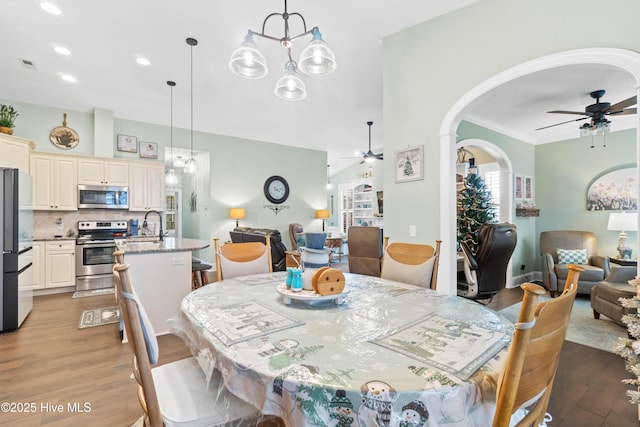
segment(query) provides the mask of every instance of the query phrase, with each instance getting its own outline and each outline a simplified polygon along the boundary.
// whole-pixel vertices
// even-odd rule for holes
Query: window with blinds
[[[480,175],[483,179],[487,188],[491,195],[492,203],[497,212],[500,212],[500,196],[501,198],[500,189],[500,168],[497,162],[478,165],[478,170]]]

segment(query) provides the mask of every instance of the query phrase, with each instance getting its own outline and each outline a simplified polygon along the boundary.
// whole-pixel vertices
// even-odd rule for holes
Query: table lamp
[[[246,212],[245,208],[230,208],[229,211],[229,218],[235,220],[236,222],[236,227],[240,226],[239,225],[239,219],[245,219],[246,217]]]
[[[322,221],[322,230],[324,233],[325,229],[325,220],[329,218],[330,217],[330,213],[328,209],[322,209],[320,210],[316,210],[315,214],[315,218],[317,219],[321,219]]]
[[[629,213],[621,212],[619,213],[611,213],[609,216],[607,230],[612,231],[620,231],[617,249],[619,253],[619,257],[622,259],[631,259],[631,250],[628,245],[626,231],[637,231],[637,213]]]

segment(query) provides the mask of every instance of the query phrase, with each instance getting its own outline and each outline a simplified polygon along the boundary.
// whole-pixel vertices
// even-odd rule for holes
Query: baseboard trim
[[[542,273],[539,271],[536,271],[511,277],[513,278],[510,286],[507,287],[514,288],[519,287],[523,283],[527,282],[540,281],[542,280]]]

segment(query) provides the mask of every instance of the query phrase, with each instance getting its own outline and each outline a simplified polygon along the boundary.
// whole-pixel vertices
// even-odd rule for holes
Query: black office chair
[[[507,268],[517,242],[516,226],[508,223],[499,223],[497,224],[483,224],[478,231],[478,248],[476,254],[471,253],[470,248],[464,242],[460,243],[465,260],[464,264],[465,282],[457,282],[457,295],[476,300],[491,300],[493,296],[506,286]]]

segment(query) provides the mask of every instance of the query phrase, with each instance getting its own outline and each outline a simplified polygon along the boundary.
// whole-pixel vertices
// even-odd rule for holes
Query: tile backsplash
[[[33,218],[34,240],[52,238],[59,235],[65,237],[76,237],[78,233],[78,229],[77,225],[79,221],[106,220],[113,220],[128,221],[132,219],[138,219],[141,226],[144,219],[144,212],[133,212],[116,210],[86,209],[75,211],[33,211]],[[149,216],[148,220],[150,227],[158,222],[157,215]],[[154,229],[156,230],[160,228],[156,225]]]

